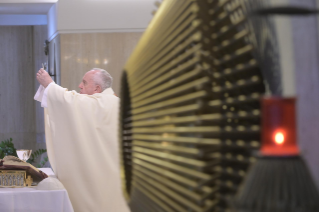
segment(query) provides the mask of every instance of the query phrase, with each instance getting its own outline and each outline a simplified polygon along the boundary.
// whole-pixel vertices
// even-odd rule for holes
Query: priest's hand
[[[42,68],[38,71],[37,76],[38,77],[36,77],[38,81],[42,86],[46,88],[52,81],[53,83],[53,81],[49,74]]]

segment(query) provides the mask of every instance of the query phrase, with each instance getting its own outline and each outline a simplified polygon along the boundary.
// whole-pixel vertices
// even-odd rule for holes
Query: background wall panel
[[[122,70],[126,61],[136,45],[142,34],[139,32],[132,32],[128,33],[89,33],[63,34],[59,35],[61,44],[61,85],[71,90],[79,90],[78,86],[81,81],[84,74],[92,68],[101,68],[106,70],[114,77],[113,88],[116,93],[120,93],[120,81]]]
[[[0,140],[6,139],[12,137],[14,143],[17,148],[30,148],[34,149],[36,141],[35,106],[35,103],[33,99],[34,94],[34,90],[35,77],[33,69],[33,32],[32,26],[1,26],[0,29],[0,108]]]
[[[45,25],[42,25],[38,26],[33,26],[33,46],[34,66],[33,70],[34,82],[34,92],[36,92],[39,86],[38,82],[35,78],[35,76],[38,71],[42,66],[42,63],[47,62],[47,57],[44,53],[44,43],[47,38],[47,26]],[[39,148],[46,148],[45,140],[44,123],[44,112],[40,102],[35,101],[35,110],[36,132],[36,147]]]

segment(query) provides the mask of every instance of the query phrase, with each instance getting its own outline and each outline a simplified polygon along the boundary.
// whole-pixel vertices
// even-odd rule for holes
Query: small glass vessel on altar
[[[33,150],[19,149],[21,150],[16,150],[18,157],[25,162],[30,158],[32,151]]]

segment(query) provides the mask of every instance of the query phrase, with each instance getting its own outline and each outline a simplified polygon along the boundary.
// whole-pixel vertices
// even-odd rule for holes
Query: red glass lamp
[[[239,212],[280,212],[296,212],[300,211],[315,212],[319,212],[319,194],[313,181],[312,177],[299,153],[298,146],[296,142],[297,138],[296,133],[296,123],[295,98],[291,98],[272,97],[262,99],[262,143],[260,151],[261,156],[257,158],[256,162],[252,165],[244,181],[235,198],[235,207],[234,211]]]
[[[264,156],[290,156],[299,155],[299,150],[296,141],[297,140],[296,133],[296,121],[295,98],[290,98],[272,97],[270,98],[264,98],[262,101],[262,144],[260,153]]]

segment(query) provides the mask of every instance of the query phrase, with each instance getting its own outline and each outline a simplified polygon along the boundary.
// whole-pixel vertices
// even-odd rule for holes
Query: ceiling
[[[22,15],[26,15],[33,14],[31,15],[40,14],[47,14],[49,10],[52,6],[55,3],[1,3],[1,0],[0,2],[0,14],[7,14]]]

